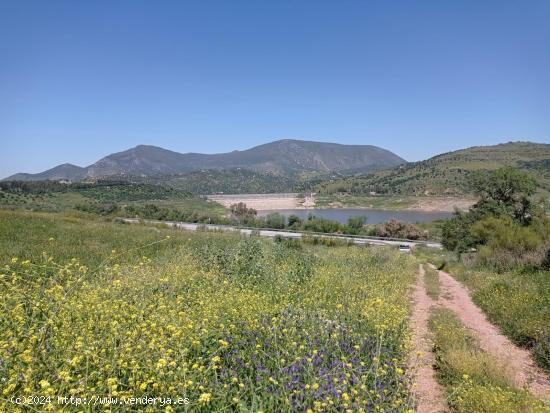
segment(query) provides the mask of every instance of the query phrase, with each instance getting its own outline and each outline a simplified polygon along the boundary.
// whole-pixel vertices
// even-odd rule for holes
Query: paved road
[[[120,218],[119,220],[126,223],[134,223],[161,224],[186,230],[193,231],[204,228],[211,230],[237,232],[246,235],[256,234],[263,237],[273,238],[279,236],[285,238],[300,239],[305,234],[301,232],[280,230],[240,228],[226,225],[206,224],[201,224],[169,221],[149,220],[144,220],[133,218]],[[337,239],[346,241],[360,245],[368,244],[373,245],[406,245],[413,247],[417,245],[421,245],[433,248],[442,249],[442,244],[431,241],[398,240],[386,239],[374,237],[346,236],[346,235],[323,234],[314,233],[317,237]]]

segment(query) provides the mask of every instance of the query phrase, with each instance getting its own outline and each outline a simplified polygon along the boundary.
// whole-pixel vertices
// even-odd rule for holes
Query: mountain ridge
[[[372,172],[405,163],[404,159],[385,149],[371,145],[351,145],[290,139],[282,139],[253,147],[245,150],[214,154],[181,153],[151,145],[138,145],[127,150],[107,155],[88,167],[80,167],[70,164],[63,164],[36,174],[17,173],[3,180],[70,180],[97,179],[112,176],[135,176],[148,177],[183,174],[200,170],[242,168],[257,172],[281,175],[308,172],[337,172],[349,169],[355,169]]]

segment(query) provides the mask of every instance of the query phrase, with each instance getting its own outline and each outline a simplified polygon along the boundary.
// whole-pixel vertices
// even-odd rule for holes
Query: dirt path
[[[481,309],[474,304],[466,288],[446,272],[439,271],[439,276],[441,291],[440,304],[452,310],[458,317],[464,326],[470,330],[479,341],[480,347],[487,352],[502,360],[512,374],[515,385],[519,388],[526,386],[533,394],[541,398],[550,399],[550,378],[540,369],[535,364],[528,350],[519,347],[514,344],[505,336],[501,334],[497,327],[490,323]]]
[[[431,308],[435,303],[426,293],[424,282],[424,269],[420,264],[417,281],[413,293],[413,309],[411,317],[412,335],[412,344],[418,353],[412,355],[409,363],[409,367],[413,375],[413,392],[415,396],[417,405],[416,410],[419,413],[437,413],[447,411],[445,392],[442,386],[437,382],[434,369],[435,359],[430,338],[430,332],[428,326],[428,321],[430,314]]]

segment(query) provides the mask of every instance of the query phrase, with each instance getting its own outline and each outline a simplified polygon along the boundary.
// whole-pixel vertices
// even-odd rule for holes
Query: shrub
[[[417,239],[426,239],[426,233],[420,228],[416,225],[394,219],[390,219],[381,225],[378,229],[378,236],[382,237],[393,238],[403,238],[416,240]]]
[[[303,224],[303,219],[298,216],[293,214],[289,216],[288,217],[288,227],[294,229],[298,229],[302,228]]]
[[[268,228],[280,229],[284,229],[286,225],[286,217],[283,215],[279,213],[269,213],[265,218],[265,226]]]
[[[304,225],[304,229],[308,231],[316,232],[329,233],[335,233],[341,231],[341,225],[337,221],[327,220],[329,219],[320,218],[310,215]]]
[[[537,268],[542,267],[546,259],[548,249],[546,244],[532,227],[521,226],[509,218],[503,218],[489,217],[473,224],[470,231],[472,236],[480,246],[476,259],[477,263],[494,269],[500,272],[517,268]]]
[[[230,205],[230,209],[232,216],[239,224],[248,225],[252,224],[256,219],[257,211],[252,208],[248,208],[244,202],[238,202],[240,203]]]
[[[74,208],[80,211],[97,214],[102,215],[107,215],[112,214],[119,211],[120,207],[115,203],[87,203],[85,204],[77,204]]]

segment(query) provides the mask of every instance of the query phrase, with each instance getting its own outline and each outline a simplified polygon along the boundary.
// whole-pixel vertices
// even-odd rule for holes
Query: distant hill
[[[326,181],[317,186],[316,190],[321,193],[332,193],[343,192],[357,194],[366,194],[373,192],[384,194],[430,195],[460,195],[469,193],[468,178],[473,171],[495,169],[505,166],[515,166],[532,174],[538,181],[543,191],[550,192],[550,144],[545,144],[526,142],[511,142],[492,146],[479,146],[442,154],[423,161],[405,164],[386,170],[370,174]]]
[[[406,161],[388,150],[369,145],[350,145],[285,139],[254,147],[248,150],[217,154],[180,153],[153,146],[141,145],[125,151],[109,155],[84,169],[73,165],[65,164],[38,174],[15,174],[5,180],[43,180],[48,179],[57,180],[61,179],[74,180],[129,176],[150,177],[185,174],[202,170],[215,170],[241,168],[256,172],[277,175],[287,175],[308,172],[342,172],[348,170],[372,172],[402,164]]]
[[[73,181],[82,179],[86,175],[87,169],[67,163],[65,163],[40,173],[33,174],[23,173],[18,173],[7,178],[5,180],[33,181],[46,180],[68,180]]]

